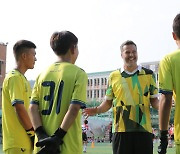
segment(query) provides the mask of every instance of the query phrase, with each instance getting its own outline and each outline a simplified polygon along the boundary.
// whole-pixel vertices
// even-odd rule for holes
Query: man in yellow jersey
[[[78,39],[72,32],[68,31],[62,31],[53,33],[50,40],[50,44],[52,49],[57,56],[57,61],[52,64],[37,77],[33,90],[32,94],[32,98],[30,106],[30,112],[33,124],[37,138],[34,140],[38,141],[36,144],[35,151],[39,154],[56,154],[60,153],[65,154],[82,154],[82,141],[81,118],[82,113],[80,109],[85,108],[86,98],[87,75],[82,69],[75,65],[75,62],[78,56]]]
[[[28,69],[33,69],[36,59],[35,54],[36,56],[35,48],[36,48],[35,44],[27,40],[20,40],[14,45],[13,50],[16,62],[16,67],[6,75],[3,83],[2,94],[2,120],[3,142],[3,151],[7,154],[31,154],[34,146],[34,130],[32,126],[28,112],[30,101],[31,91],[30,84],[24,75]]]
[[[113,116],[112,129],[113,137],[112,141],[113,151],[114,154],[153,154],[152,129],[151,125],[150,110],[150,104],[156,109],[158,109],[158,90],[156,86],[156,80],[153,71],[137,65],[137,61],[138,57],[137,52],[137,48],[136,44],[132,41],[128,40],[121,45],[121,56],[124,62],[123,67],[117,70],[112,72],[109,77],[108,83],[108,87],[106,91],[105,99],[99,107],[93,108],[85,109],[84,113],[90,116],[108,111],[112,106]]]
[[[173,21],[173,30],[172,34],[175,41],[177,45],[178,49],[175,50],[175,51],[168,54],[160,61],[159,72],[159,91],[161,94],[160,98],[159,117],[160,140],[160,144],[158,148],[158,153],[161,154],[165,154],[168,143],[168,135],[167,137],[168,131],[169,119],[172,103],[172,96],[174,97],[175,105],[174,126],[174,136],[176,148],[176,154],[180,154],[180,63],[179,65],[180,59],[180,13],[178,14],[177,14]]]

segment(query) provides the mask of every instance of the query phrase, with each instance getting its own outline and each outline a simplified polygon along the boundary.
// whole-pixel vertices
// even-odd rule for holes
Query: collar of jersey
[[[138,65],[138,66],[134,71],[130,72],[126,70],[125,71],[123,65],[120,69],[121,74],[123,71],[127,73],[128,74],[133,74],[138,70],[140,73],[142,69],[142,66]]]

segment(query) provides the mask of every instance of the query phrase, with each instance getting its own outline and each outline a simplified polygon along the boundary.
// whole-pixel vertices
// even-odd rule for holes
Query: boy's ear
[[[177,37],[175,33],[173,31],[172,33],[173,39],[176,40],[177,40]]]
[[[27,55],[24,51],[21,55],[22,59],[26,59]]]
[[[74,54],[75,48],[74,44],[73,46],[71,46],[70,50],[72,54]]]

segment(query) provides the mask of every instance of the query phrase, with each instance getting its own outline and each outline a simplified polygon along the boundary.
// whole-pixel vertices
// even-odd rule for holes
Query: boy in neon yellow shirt
[[[30,119],[28,115],[28,110],[30,101],[31,91],[30,85],[28,81],[24,75],[28,69],[33,69],[36,59],[35,54],[36,56],[35,48],[36,48],[35,44],[29,41],[25,40],[20,40],[14,45],[13,49],[16,62],[17,66],[11,71],[7,74],[5,78],[3,83],[2,94],[2,115],[3,147],[3,151],[8,154],[18,154],[23,152],[25,154],[32,154],[32,150],[34,145],[32,145],[34,141],[34,131]]]
[[[35,85],[33,89],[32,95],[32,99],[30,107],[30,111],[34,128],[37,137],[36,141],[37,141],[34,151],[40,154],[48,153],[55,154],[59,153],[66,154],[82,154],[82,134],[80,118],[81,120],[81,114],[80,109],[85,108],[86,98],[87,74],[80,68],[74,64],[78,56],[78,40],[76,36],[72,33],[68,31],[63,31],[61,32],[55,32],[52,36],[50,41],[51,47],[57,56],[58,60],[41,73],[36,80]]]
[[[159,91],[161,94],[160,98],[159,119],[159,126],[161,134],[160,139],[160,145],[158,149],[159,154],[165,154],[168,143],[168,138],[167,133],[168,135],[168,129],[170,112],[172,104],[172,96],[174,97],[175,103],[174,127],[174,136],[176,147],[176,154],[180,154],[180,119],[179,121],[180,113],[180,63],[179,65],[180,57],[180,14],[177,14],[173,22],[173,32],[172,32],[174,40],[175,40],[178,47],[175,51],[168,54],[160,61],[159,72]]]

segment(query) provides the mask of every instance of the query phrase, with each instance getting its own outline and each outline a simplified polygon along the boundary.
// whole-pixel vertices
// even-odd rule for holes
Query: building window
[[[87,92],[87,98],[89,98],[89,89]]]
[[[3,61],[0,61],[0,75],[2,75],[2,71]]]
[[[96,98],[96,90],[94,90],[94,98]]]
[[[102,77],[101,79],[101,83],[103,86],[104,83],[104,79]]]
[[[88,78],[88,87],[90,84],[89,82],[90,82]]]
[[[99,98],[99,90],[97,90],[97,98]]]
[[[92,79],[90,79],[90,86],[92,86]]]
[[[101,96],[103,99],[104,94],[104,90],[102,88],[101,92]]]
[[[97,85],[99,85],[99,77],[97,80]]]
[[[107,85],[107,79],[105,77],[105,85]]]
[[[92,89],[90,92],[90,98],[92,98]]]
[[[96,86],[96,79],[94,79],[94,86]]]

